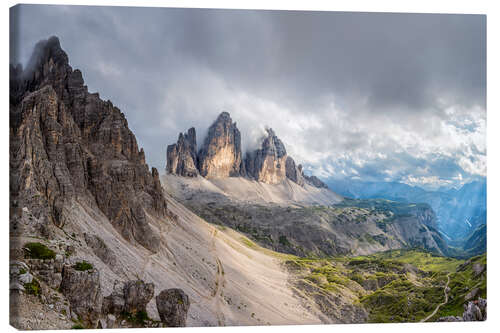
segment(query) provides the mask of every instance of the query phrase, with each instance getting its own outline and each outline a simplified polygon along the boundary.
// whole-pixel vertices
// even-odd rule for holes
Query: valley
[[[166,175],[148,166],[144,150],[140,148],[124,114],[109,101],[103,101],[97,93],[89,93],[81,72],[72,68],[56,36],[38,43],[27,68],[11,66],[10,117],[10,283],[11,325],[21,329],[101,328],[311,324],[483,320],[486,316],[486,248],[476,244],[485,240],[486,228],[470,236],[460,255],[439,233],[436,215],[430,204],[394,201],[384,198],[356,199],[338,194],[317,177],[307,173],[287,152],[285,144],[271,128],[267,128],[259,148],[242,152],[241,135],[229,112],[222,112],[214,121],[198,150],[195,127],[179,135],[177,142],[166,146]]]

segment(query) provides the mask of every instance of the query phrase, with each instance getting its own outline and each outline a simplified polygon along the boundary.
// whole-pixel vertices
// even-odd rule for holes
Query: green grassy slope
[[[408,250],[394,250],[366,256],[350,257],[338,257],[325,259],[303,258],[294,258],[286,262],[287,267],[294,273],[298,280],[318,287],[324,292],[350,299],[352,303],[363,307],[368,313],[368,322],[417,322],[431,314],[439,303],[445,302],[444,287],[447,281],[447,275],[450,274],[449,293],[449,301],[429,321],[436,320],[441,316],[462,314],[466,294],[478,287],[475,297],[486,297],[486,281],[485,274],[486,256],[482,255],[467,261],[435,255],[420,249],[410,249]],[[478,274],[473,270],[480,271],[484,265],[484,270]]]

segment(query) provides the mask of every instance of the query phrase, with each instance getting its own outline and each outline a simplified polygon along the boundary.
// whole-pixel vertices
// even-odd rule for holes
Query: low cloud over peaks
[[[105,99],[109,99],[124,112],[146,155],[149,164],[164,170],[166,145],[176,141],[178,133],[195,126],[201,143],[207,129],[221,111],[228,111],[242,133],[243,149],[251,149],[257,146],[266,126],[271,127],[285,144],[288,153],[309,170],[323,177],[402,181],[414,184],[456,184],[486,175],[486,17],[479,15],[456,15],[220,10],[114,7],[21,5],[14,12],[19,24],[10,28],[17,44],[12,48],[11,61],[26,64],[36,42],[54,35],[58,36],[72,66],[81,70],[90,91],[97,91]]]

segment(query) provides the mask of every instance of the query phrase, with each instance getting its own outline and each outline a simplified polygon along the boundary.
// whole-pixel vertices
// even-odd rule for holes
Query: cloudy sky
[[[194,126],[198,133],[198,142],[202,141],[207,128],[221,111],[228,111],[242,132],[242,143],[245,150],[255,147],[266,126],[272,127],[285,144],[288,153],[307,170],[323,178],[350,178],[374,181],[398,181],[426,187],[451,186],[486,176],[486,17],[477,15],[398,14],[226,10],[24,5],[11,11],[11,59],[26,64],[36,41],[58,35],[73,68],[81,69],[90,92],[99,92],[103,99],[109,99],[124,112],[151,166],[164,170],[166,145],[176,141],[179,132]]]

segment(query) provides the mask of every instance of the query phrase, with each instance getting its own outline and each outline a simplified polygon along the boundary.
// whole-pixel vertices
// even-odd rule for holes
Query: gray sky
[[[57,34],[73,68],[80,68],[90,92],[98,91],[103,99],[109,99],[124,112],[150,165],[164,171],[166,146],[176,140],[179,132],[195,126],[201,143],[209,125],[221,111],[228,111],[242,132],[243,147],[248,150],[256,146],[265,126],[272,127],[296,161],[323,179],[353,177],[368,180],[390,180],[428,187],[455,185],[486,175],[486,16],[476,15],[396,14],[229,10],[24,5],[14,9],[11,59],[25,64],[38,40]]]

